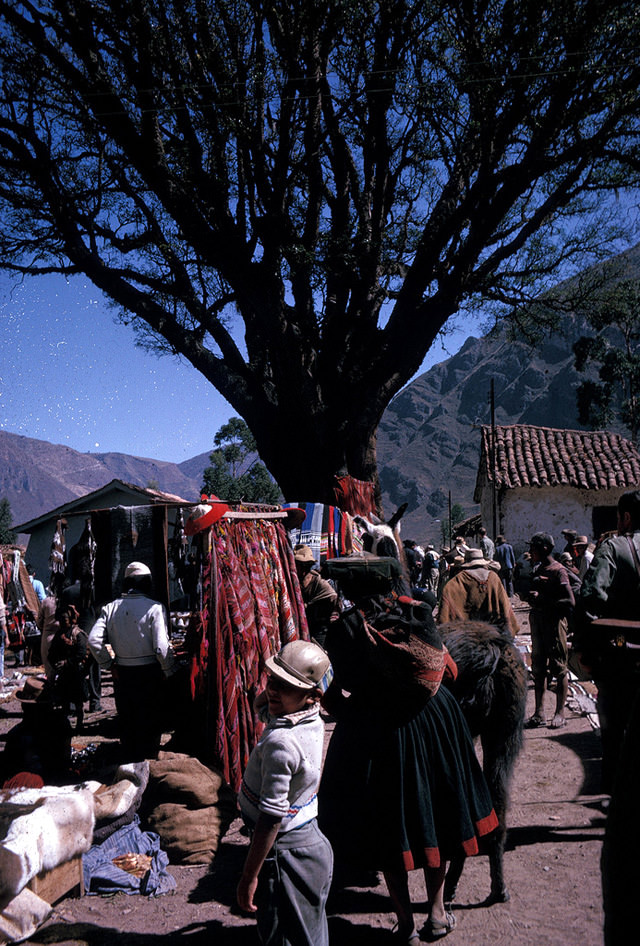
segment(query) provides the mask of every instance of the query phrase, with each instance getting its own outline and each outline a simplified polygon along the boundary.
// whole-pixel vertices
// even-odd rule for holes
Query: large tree
[[[639,14],[635,0],[341,0],[31,0],[0,0],[2,24],[0,114],[0,191],[3,213],[0,265],[20,273],[83,273],[106,293],[147,343],[188,359],[248,423],[263,459],[286,495],[330,500],[335,472],[376,480],[376,426],[388,402],[414,374],[449,318],[467,304],[520,302],[566,259],[603,243],[606,226],[602,193],[633,181],[637,166],[640,59]]]

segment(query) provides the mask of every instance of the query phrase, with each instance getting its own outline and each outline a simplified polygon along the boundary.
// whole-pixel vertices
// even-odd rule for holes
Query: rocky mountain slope
[[[560,428],[581,429],[577,414],[575,389],[582,379],[573,366],[572,344],[581,333],[582,324],[574,317],[566,317],[562,333],[550,338],[534,351],[526,342],[509,341],[504,333],[478,339],[469,338],[458,353],[420,376],[396,397],[385,413],[378,433],[378,456],[385,511],[389,513],[404,501],[410,504],[403,521],[403,535],[434,540],[440,532],[434,520],[446,518],[449,496],[470,515],[474,512],[473,495],[480,452],[480,426],[491,422],[490,391],[493,380],[496,424],[529,424]]]

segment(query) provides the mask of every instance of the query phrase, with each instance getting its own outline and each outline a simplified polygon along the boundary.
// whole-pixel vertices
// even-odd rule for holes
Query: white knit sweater
[[[280,833],[287,832],[304,824],[317,816],[317,790],[321,773],[324,727],[317,704],[312,707],[288,716],[270,717],[265,731],[249,757],[238,800],[243,815],[249,824],[255,824],[261,812],[281,819]]]

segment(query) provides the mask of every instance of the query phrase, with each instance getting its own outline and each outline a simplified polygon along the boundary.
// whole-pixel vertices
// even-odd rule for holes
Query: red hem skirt
[[[435,868],[459,854],[472,855],[478,852],[478,839],[493,832],[498,824],[486,782],[476,755],[470,733],[458,704],[443,685],[422,709],[392,720],[390,712],[375,712],[370,705],[351,697],[349,710],[336,724],[327,752],[319,794],[319,824],[332,844],[337,861],[371,869],[408,870],[424,867]]]

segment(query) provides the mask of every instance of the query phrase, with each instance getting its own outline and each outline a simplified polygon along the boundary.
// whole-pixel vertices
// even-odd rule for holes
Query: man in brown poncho
[[[465,554],[465,560],[456,573],[444,586],[437,617],[438,624],[456,621],[482,620],[507,629],[514,637],[518,631],[518,623],[496,569],[496,563],[491,563],[484,559],[481,549],[470,549]]]

